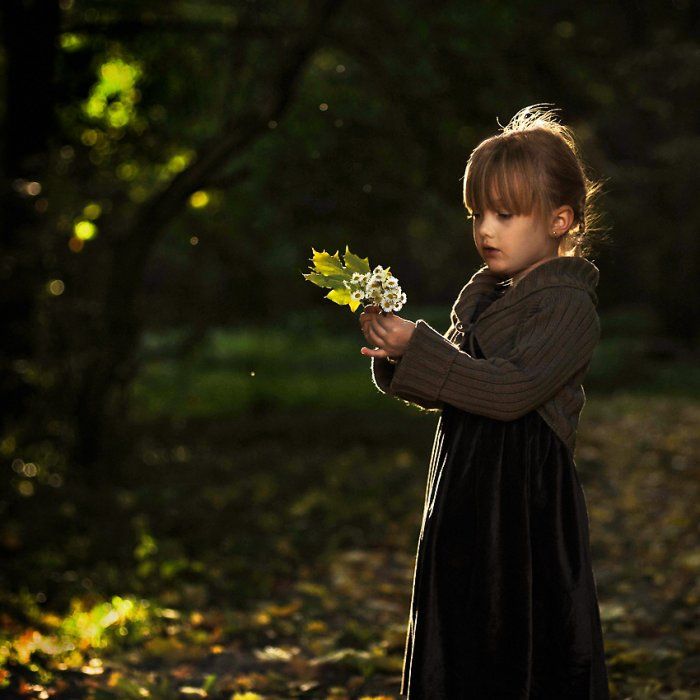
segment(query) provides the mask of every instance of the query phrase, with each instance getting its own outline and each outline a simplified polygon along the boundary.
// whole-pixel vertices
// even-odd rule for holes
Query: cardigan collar
[[[520,279],[517,285],[508,287],[506,292],[490,304],[480,315],[480,319],[501,309],[511,306],[530,294],[545,287],[560,286],[576,287],[587,291],[596,306],[598,302],[596,291],[599,279],[599,268],[586,258],[575,256],[558,256],[538,265]],[[502,274],[491,271],[485,263],[472,276],[469,281],[462,289],[453,307],[454,314],[462,324],[466,323],[475,305],[480,297],[493,291],[498,284],[507,280]]]

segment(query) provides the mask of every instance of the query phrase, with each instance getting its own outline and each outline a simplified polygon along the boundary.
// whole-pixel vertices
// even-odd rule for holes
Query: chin
[[[504,264],[497,261],[489,260],[484,261],[488,267],[490,271],[497,273],[504,276],[509,276],[509,272]]]

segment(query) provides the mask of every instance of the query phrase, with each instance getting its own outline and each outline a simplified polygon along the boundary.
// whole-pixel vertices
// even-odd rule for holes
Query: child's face
[[[558,255],[558,239],[553,236],[551,226],[536,222],[534,215],[514,215],[502,208],[496,211],[473,211],[473,232],[475,244],[479,253],[491,270],[504,276],[504,278],[513,277],[515,283],[526,273],[540,263]],[[496,251],[489,251],[486,246],[492,246]]]

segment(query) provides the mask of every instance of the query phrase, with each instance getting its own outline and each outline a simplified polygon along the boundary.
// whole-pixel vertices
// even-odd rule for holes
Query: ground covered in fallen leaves
[[[3,544],[16,552],[4,565],[6,580],[18,584],[0,593],[0,698],[220,698],[244,700],[291,698],[398,699],[411,581],[427,465],[436,418],[396,403],[384,412],[279,413],[267,410],[223,422],[209,420],[144,423],[134,442],[136,457],[102,494],[85,494],[75,482],[38,485],[23,527],[7,522],[1,529]],[[691,400],[622,393],[603,397],[588,396],[579,434],[576,461],[588,504],[593,553],[613,699],[700,699],[700,546],[697,527],[700,504],[700,404]]]

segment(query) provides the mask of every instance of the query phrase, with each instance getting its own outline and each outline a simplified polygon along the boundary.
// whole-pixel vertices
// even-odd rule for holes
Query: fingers
[[[384,327],[380,322],[381,316],[374,312],[371,312],[366,314],[363,312],[360,316],[360,322],[362,329],[362,331],[368,341],[378,345],[383,345]]]
[[[378,357],[387,357],[388,353],[382,348],[385,344],[384,336],[386,328],[384,325],[384,319],[383,315],[379,313],[381,308],[377,305],[372,305],[365,308],[365,310],[360,314],[359,319],[363,334],[368,342],[378,346],[374,351],[367,348],[362,348],[362,353],[369,356]]]
[[[374,326],[370,324],[365,329],[364,335],[369,342],[382,348],[385,344],[385,341],[382,335],[379,334],[377,330]]]
[[[391,315],[391,311],[390,313],[385,315],[383,314],[377,314],[374,318],[378,326],[384,329],[390,329],[392,322]]]
[[[363,334],[368,342],[380,347],[384,347],[386,343],[385,338],[384,329],[380,327],[378,328],[373,321],[374,319],[370,318],[369,320],[364,322],[362,330]]]
[[[365,306],[363,310],[360,314],[360,318],[361,318],[366,315],[373,313],[379,313],[379,306],[377,305],[368,305],[370,306]]]
[[[366,347],[362,347],[361,352],[363,355],[378,358],[385,358],[388,356],[386,351],[378,348],[372,349]]]
[[[364,330],[368,324],[373,324],[374,329],[379,328],[385,330],[389,330],[393,321],[391,317],[393,313],[386,314],[380,313],[380,307],[376,305],[369,307],[359,315],[359,319],[360,323]]]
[[[367,330],[370,326],[371,328],[372,319],[368,317],[369,318],[362,319],[360,323],[361,325],[361,329],[364,335],[366,336]]]
[[[379,307],[376,305],[372,306],[368,306],[360,313],[359,318],[360,324],[362,325],[373,318],[377,317],[379,314]]]

